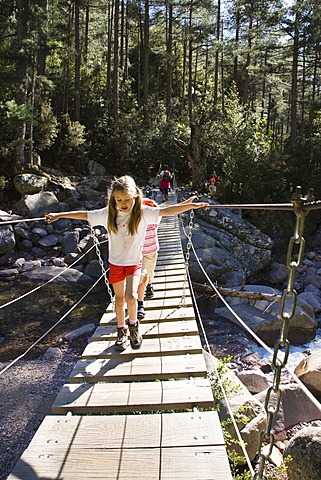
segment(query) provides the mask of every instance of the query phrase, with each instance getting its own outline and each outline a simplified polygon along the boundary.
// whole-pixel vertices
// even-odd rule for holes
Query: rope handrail
[[[197,315],[198,321],[201,327],[202,333],[204,337],[207,349],[210,356],[211,361],[220,389],[222,393],[231,419],[238,438],[239,443],[247,463],[249,469],[252,475],[254,475],[254,470],[252,466],[251,461],[246,450],[246,447],[237,424],[235,417],[222,381],[217,369],[217,367],[214,361],[214,357],[211,353],[211,351],[209,343],[202,320],[198,307],[193,289],[194,288],[190,288],[191,293],[193,301]],[[190,275],[187,268],[187,274],[190,287],[192,286]]]
[[[45,220],[45,217],[41,217],[35,218],[26,219],[23,217],[20,218],[20,219],[4,221],[0,221],[0,226],[3,225],[19,223],[26,222],[38,221]],[[3,217],[7,217],[7,216],[11,218],[12,216],[16,216],[14,214],[12,215],[1,214],[0,216],[1,220]]]
[[[96,247],[95,243],[80,257],[77,259],[70,265],[53,277],[46,282],[40,285],[20,296],[15,299],[13,299],[5,304],[1,305],[0,304],[0,309],[2,309],[24,298],[52,282],[57,278],[67,271],[67,270],[71,268],[76,264],[89,253],[92,249]],[[100,241],[100,245],[109,241],[107,239],[101,242]]]
[[[206,278],[217,295],[224,304],[235,318],[242,326],[254,339],[258,343],[273,357],[274,351],[267,346],[248,326],[239,316],[226,301],[217,288],[208,276],[201,262],[196,253],[193,243],[192,242],[191,246],[196,259],[200,267]],[[295,374],[295,373],[291,371],[287,365],[283,366],[289,374],[293,379],[300,387],[305,394],[314,405],[321,413],[321,405],[315,397],[311,393],[307,388]],[[183,225],[183,231],[186,236],[185,230]],[[279,359],[280,363],[283,360]]]
[[[93,289],[99,282],[102,279],[103,275],[103,273],[96,281],[82,297],[61,317],[58,321],[30,346],[28,348],[25,352],[12,361],[5,367],[0,371],[0,376],[11,367],[21,359],[27,355],[31,350],[33,348],[44,338],[60,323],[76,308]]]

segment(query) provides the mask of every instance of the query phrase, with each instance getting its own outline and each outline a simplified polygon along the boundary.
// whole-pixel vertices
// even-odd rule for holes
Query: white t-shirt
[[[157,224],[160,210],[160,208],[142,205],[142,217],[138,227],[138,232],[134,235],[129,235],[127,226],[130,216],[130,212],[125,213],[121,212],[117,212],[117,222],[118,230],[117,234],[113,232],[108,232],[109,240],[109,263],[120,266],[125,266],[138,265],[142,259],[142,250],[145,238],[147,227],[150,224]],[[88,221],[93,226],[101,225],[107,229],[107,224],[108,208],[104,206],[104,208],[88,212]]]

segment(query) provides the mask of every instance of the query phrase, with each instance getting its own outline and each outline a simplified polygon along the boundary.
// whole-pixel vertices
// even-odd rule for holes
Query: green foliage
[[[75,162],[78,156],[86,154],[88,148],[85,129],[85,126],[78,122],[71,121],[69,115],[67,114],[63,116],[62,123],[63,127],[60,136],[61,140],[59,150],[59,157],[64,163],[67,162],[67,164]]]

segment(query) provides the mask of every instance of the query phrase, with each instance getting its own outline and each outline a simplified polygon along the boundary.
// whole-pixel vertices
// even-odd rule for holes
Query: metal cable
[[[3,369],[0,372],[0,376],[7,370],[21,359],[35,346],[44,338],[63,320],[79,305],[82,301],[93,289],[99,282],[102,279],[103,275],[103,273],[99,278],[89,289],[68,311],[44,334],[29,347],[26,351],[11,362]]]
[[[23,222],[29,222],[36,221],[45,220],[45,217],[41,217],[37,218],[26,219],[22,217],[21,219],[16,220],[0,221],[0,226],[3,225],[8,225]],[[10,216],[9,215],[2,215],[1,213],[0,217],[2,218],[8,216]],[[12,215],[11,214],[10,217],[14,216]]]
[[[251,464],[251,461],[246,450],[245,444],[241,436],[234,414],[230,405],[228,397],[225,390],[221,379],[211,353],[211,350],[205,330],[198,307],[192,286],[190,275],[187,269],[187,274],[189,282],[191,294],[193,299],[196,312],[197,313],[198,321],[200,325],[211,360],[219,386],[222,392],[231,419],[238,438],[239,443],[242,450],[247,463],[249,469],[252,475],[254,475],[254,470]]]
[[[211,287],[212,287],[216,294],[228,309],[231,313],[242,326],[254,339],[258,343],[273,357],[274,351],[267,346],[248,326],[236,313],[232,308],[226,301],[219,291],[208,276],[201,263],[201,262],[196,253],[193,243],[192,242],[191,246],[196,259],[200,267]],[[311,393],[307,388],[299,379],[289,368],[286,364],[284,367],[289,374],[300,387],[304,392],[309,399],[319,410],[321,413],[321,405],[315,397]],[[185,230],[183,225],[183,229],[185,236]],[[281,362],[284,360],[280,359],[278,360]]]
[[[94,248],[95,248],[95,244],[94,244],[80,257],[74,262],[56,275],[43,284],[38,286],[22,295],[19,297],[10,301],[3,305],[0,305],[0,309],[1,309],[14,303],[21,299],[26,297],[31,294],[47,285],[48,284],[52,282],[61,275],[71,268],[85,256]],[[102,244],[108,242],[108,239],[103,241],[99,244]]]

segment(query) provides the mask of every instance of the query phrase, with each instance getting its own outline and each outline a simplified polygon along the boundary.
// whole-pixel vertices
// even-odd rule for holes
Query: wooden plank
[[[143,339],[151,338],[179,336],[183,334],[190,335],[198,335],[198,330],[196,321],[192,319],[186,319],[179,321],[163,321],[155,323],[150,323],[142,322],[140,326],[140,331]],[[98,326],[94,332],[91,338],[92,341],[110,340],[116,340],[117,334],[116,325],[105,325],[103,326]]]
[[[143,357],[138,356],[130,357],[113,357],[106,359],[84,360],[79,360],[70,374],[69,381],[73,383],[78,383],[83,380],[92,383],[107,381],[105,382],[143,381],[177,379],[182,378],[206,376],[207,372],[204,358],[202,354],[187,354],[165,357]]]
[[[150,480],[162,478],[167,480],[187,478],[191,480],[209,479],[228,480],[232,479],[221,437],[216,437],[220,426],[215,412],[200,412],[196,413],[183,413],[151,415],[68,417],[49,416],[45,418],[33,440],[7,480],[34,480],[38,478],[74,480],[102,479],[113,480],[117,479],[126,480],[136,479]],[[175,432],[179,433],[180,429],[183,429],[177,446]]]
[[[222,446],[208,446],[206,447],[186,447],[162,449],[161,465],[160,470],[160,480],[232,480],[225,448]]]
[[[131,415],[86,416],[70,415],[66,416],[56,415],[46,416],[33,438],[32,447],[46,448],[46,453],[51,453],[57,448],[69,448],[72,443],[73,448],[86,448],[91,449],[99,447],[103,449],[118,448],[148,448],[186,446],[225,445],[217,412],[212,411],[190,412]],[[186,381],[179,381],[184,389]],[[92,385],[88,388],[95,389],[97,385]]]
[[[181,273],[172,273],[174,274],[169,273],[164,275],[160,272],[156,272],[154,278],[153,283],[154,287],[157,283],[164,283],[170,287],[170,283],[177,282],[183,282],[187,281],[187,279],[185,271],[181,271]]]
[[[165,281],[161,281],[161,277],[158,277],[156,281],[153,282],[154,295],[158,292],[168,292],[171,290],[180,290],[180,294],[181,296],[182,292],[184,285],[184,277],[180,280],[176,280],[172,282]],[[187,283],[186,288],[190,289]]]
[[[178,272],[176,273],[178,274],[182,274],[182,272],[186,271],[185,266],[181,261],[180,263],[176,264],[170,264],[168,265],[164,264],[160,265],[156,264],[155,271],[155,272],[159,272],[161,271],[165,273],[166,272],[171,271],[171,274],[173,274],[172,271]]]
[[[18,463],[13,472],[8,478],[8,480],[34,480],[38,479],[55,480],[126,480],[159,480],[160,449],[129,449],[125,450],[117,449],[110,449],[107,451],[99,448],[95,449],[76,449],[70,448],[69,450],[57,449],[53,454],[46,454],[44,450],[35,451],[34,449],[27,449]]]
[[[138,350],[133,350],[130,346],[123,352],[116,351],[114,347],[115,340],[99,341],[94,341],[88,344],[83,353],[82,358],[90,359],[97,358],[108,358],[113,355],[119,355],[123,356],[128,355],[143,355],[147,356],[166,355],[173,355],[190,353],[202,353],[202,346],[199,337],[196,335],[185,335],[181,336],[160,338],[145,338],[140,349]]]
[[[70,411],[74,414],[117,413],[177,410],[191,409],[195,407],[200,408],[213,408],[213,396],[210,382],[205,378],[196,378],[189,380],[163,381],[158,382],[118,383],[97,383],[93,384],[75,383],[65,384],[60,391],[56,398],[52,408],[53,414],[65,414]],[[170,430],[168,426],[168,436],[164,437],[167,447],[170,441]],[[178,437],[183,437],[177,432]],[[220,436],[222,434],[219,428]]]
[[[189,320],[187,319],[195,320],[195,315],[193,307],[182,307],[178,308],[175,308],[171,310],[163,310],[159,311],[155,310],[146,310],[146,314],[142,324],[158,321],[163,321],[166,319],[167,322],[171,321],[184,320]],[[109,308],[102,316],[100,322],[100,326],[109,325],[116,325],[116,314]]]
[[[172,289],[168,289],[166,283],[162,283],[164,284],[157,284],[154,289],[154,297],[151,299],[146,299],[145,307],[146,306],[147,308],[150,301],[151,300],[158,300],[164,298],[182,298],[183,288],[179,288],[179,285],[176,285],[176,289],[172,285]],[[188,284],[185,289],[185,295],[191,296],[190,295],[190,290]],[[183,282],[181,282],[182,287],[183,286]]]

